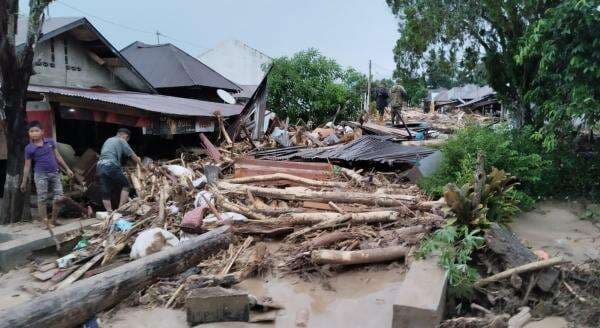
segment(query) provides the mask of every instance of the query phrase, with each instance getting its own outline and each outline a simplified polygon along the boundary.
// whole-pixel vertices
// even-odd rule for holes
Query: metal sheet
[[[434,152],[434,150],[429,148],[413,146],[407,146],[392,142],[390,137],[380,136],[363,136],[347,144],[325,147],[308,149],[296,147],[283,148],[270,150],[258,151],[254,153],[256,157],[275,160],[286,160],[295,158],[299,158],[309,160],[338,160],[350,162],[359,161],[371,161],[379,163],[386,163],[391,165],[403,163],[415,164],[421,159]]]
[[[215,112],[220,112],[222,116],[226,117],[238,115],[242,112],[243,106],[211,102],[199,100],[168,96],[116,90],[104,90],[86,89],[29,85],[28,91],[33,92],[49,94],[54,94],[69,97],[91,100],[104,103],[130,107],[147,111],[166,114],[186,116],[199,116],[212,117]]]

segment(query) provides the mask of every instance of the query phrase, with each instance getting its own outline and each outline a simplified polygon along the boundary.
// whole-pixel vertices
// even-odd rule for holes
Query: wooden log
[[[369,193],[324,191],[306,190],[289,189],[267,188],[254,186],[233,184],[222,181],[217,183],[219,188],[233,193],[244,195],[249,191],[256,196],[279,199],[292,200],[318,200],[327,202],[332,201],[338,203],[352,203],[369,205],[390,206],[398,206],[412,203],[416,200],[416,196],[408,195],[399,195],[393,194],[385,195]]]
[[[500,255],[508,265],[508,267],[517,267],[529,263],[534,262],[538,260],[537,256],[529,249],[523,245],[517,237],[511,232],[505,228],[495,223],[493,223],[485,234],[486,244],[492,251]],[[558,270],[552,268],[548,268],[538,273],[538,277],[537,286],[541,289],[546,292],[550,291],[559,274]]]
[[[290,174],[282,173],[272,173],[274,174],[259,175],[242,177],[225,180],[225,182],[237,184],[253,183],[262,182],[269,182],[281,180],[284,180],[310,186],[323,187],[340,187],[342,188],[347,186],[347,184],[343,182],[331,181],[321,181],[302,177]]]
[[[294,225],[308,225],[317,224],[321,222],[346,216],[350,216],[350,222],[354,224],[369,224],[385,222],[392,222],[398,220],[400,216],[396,211],[376,211],[374,212],[350,213],[343,214],[332,212],[319,212],[297,213],[290,213],[282,216],[280,219],[289,222]]]
[[[517,267],[509,269],[489,277],[478,280],[474,285],[476,287],[481,287],[494,282],[511,277],[514,274],[518,274],[531,271],[539,270],[559,264],[570,262],[561,257],[556,257],[549,259],[530,263]]]
[[[311,259],[316,264],[334,264],[343,265],[364,264],[391,261],[403,258],[408,254],[409,248],[401,246],[393,246],[391,247],[379,248],[363,250],[353,251],[323,250],[316,250],[311,252]]]
[[[348,223],[352,217],[349,215],[342,215],[342,216],[326,220],[319,223],[302,229],[294,232],[286,237],[286,240],[292,240],[298,237],[313,231],[324,229],[333,228]]]
[[[44,294],[27,302],[8,308],[0,310],[0,328],[35,327],[33,328],[72,327],[79,326],[95,314],[112,307],[134,292],[143,288],[158,278],[170,276],[182,272],[228,245],[233,237],[228,227],[224,226],[185,242],[177,247],[172,247],[129,263],[117,268],[77,282],[66,288]]]
[[[335,243],[352,238],[353,234],[347,231],[335,231],[333,232],[325,233],[313,239],[306,243],[306,248],[311,249],[316,249],[316,248],[328,246]]]
[[[221,207],[228,211],[235,212],[243,215],[247,217],[247,218],[259,220],[267,220],[270,219],[266,216],[260,213],[251,210],[244,206],[236,204],[231,203],[227,201],[224,201],[220,203]]]

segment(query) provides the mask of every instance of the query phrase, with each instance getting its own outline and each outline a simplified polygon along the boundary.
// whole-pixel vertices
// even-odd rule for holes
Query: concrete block
[[[429,257],[429,258],[412,262],[411,266],[400,289],[400,293],[393,306],[393,313],[392,328],[432,328],[437,326],[443,318],[446,298],[446,293],[447,279],[445,271],[437,264],[437,257]]]
[[[202,324],[204,323],[230,321],[243,321],[245,322],[249,320],[249,302],[247,293],[232,289],[227,289],[220,287],[209,287],[207,288],[201,288],[192,290],[187,296],[185,305],[187,314],[187,320],[190,325]]]
[[[12,239],[6,242],[0,243],[0,271],[7,272],[16,266],[24,264],[29,262],[28,257],[35,251],[44,249],[55,245],[54,241],[47,230],[42,230],[40,232],[25,236],[17,235],[13,236]],[[72,237],[78,234],[81,227],[79,222],[73,222],[71,223],[55,227],[53,231],[59,242],[67,241]],[[81,226],[86,227],[99,222],[98,220],[93,219],[81,220]]]

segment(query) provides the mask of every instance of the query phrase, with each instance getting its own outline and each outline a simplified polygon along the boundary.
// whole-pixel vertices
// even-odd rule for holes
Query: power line
[[[134,27],[129,26],[116,22],[101,17],[82,10],[78,8],[68,4],[60,0],[55,0],[55,2],[60,4],[73,10],[85,15],[85,16],[94,18],[101,21],[118,27],[136,32],[152,35],[159,36],[172,40],[176,42],[187,44],[195,47],[205,49],[209,49],[209,48],[195,43],[175,38],[157,31],[151,31]]]

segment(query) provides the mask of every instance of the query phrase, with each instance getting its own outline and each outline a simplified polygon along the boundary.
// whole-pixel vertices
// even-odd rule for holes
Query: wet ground
[[[513,231],[533,250],[544,250],[551,256],[561,255],[574,262],[580,263],[590,258],[600,258],[600,228],[591,222],[580,218],[584,206],[580,202],[551,201],[545,201],[537,204],[534,210],[522,214],[510,225]]]
[[[274,323],[251,324],[238,322],[206,324],[199,327],[216,327],[295,327],[296,315],[301,311],[308,311],[308,327],[390,327],[392,318],[392,305],[404,276],[404,268],[397,265],[392,265],[387,267],[370,270],[362,269],[345,272],[324,280],[307,281],[288,277],[267,280],[255,279],[248,279],[235,287],[244,290],[255,296],[269,296],[276,302],[284,306],[285,310],[280,310]],[[120,309],[107,323],[107,327],[119,328],[140,327],[188,327],[184,310],[168,310],[160,309],[146,310],[139,308]]]
[[[337,274],[331,278],[306,281],[293,276],[265,279],[249,279],[235,287],[245,290],[256,296],[269,296],[286,308],[280,311],[275,322],[266,324],[230,323],[206,324],[199,327],[294,327],[297,313],[304,310],[309,313],[308,327],[391,327],[391,308],[404,276],[404,268],[396,264],[368,269],[361,268]],[[591,257],[600,257],[600,230],[596,225],[578,218],[583,208],[580,203],[574,202],[547,201],[539,203],[533,211],[521,214],[510,227],[534,250],[543,249],[551,255],[562,255],[579,262]],[[103,327],[124,328],[149,327],[167,327],[171,328],[188,327],[184,310],[150,309],[138,307],[117,309],[109,318],[103,317]],[[0,275],[0,309],[23,302],[35,296],[36,289],[47,287],[45,283],[36,282],[26,267]],[[544,321],[532,323],[526,327],[543,327],[556,328],[565,327],[563,318],[548,318]],[[12,233],[26,233],[32,229],[42,229],[40,224],[5,226]]]

